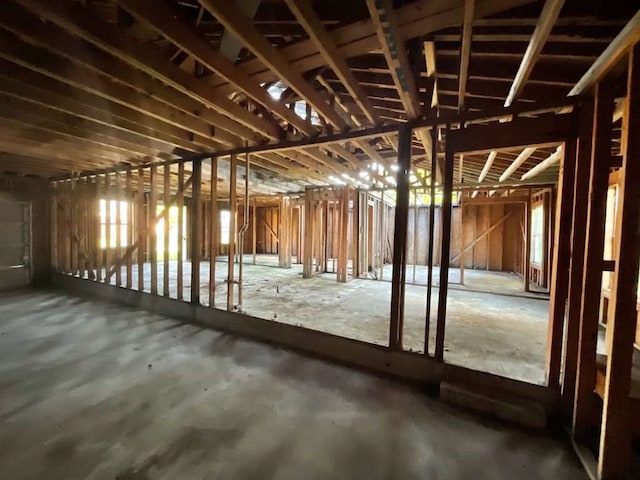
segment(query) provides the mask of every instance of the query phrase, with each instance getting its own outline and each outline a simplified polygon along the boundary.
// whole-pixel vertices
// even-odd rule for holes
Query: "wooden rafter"
[[[541,173],[549,168],[559,162],[562,155],[562,146],[559,146],[554,152],[541,162],[526,172],[521,176],[521,180],[526,180],[535,176]]]
[[[267,91],[248,77],[234,64],[214,49],[212,45],[183,23],[161,2],[152,4],[143,0],[116,0],[119,5],[141,20],[150,24],[166,37],[211,70],[215,72],[239,88],[251,98],[289,123],[305,134],[313,134],[314,130],[309,121],[302,118],[271,97]]]
[[[286,0],[287,4],[298,20],[305,29],[318,50],[348,91],[354,101],[366,116],[369,121],[374,124],[379,122],[379,118],[371,103],[348,66],[345,59],[339,51],[331,36],[327,32],[309,0]]]
[[[475,4],[475,0],[465,0],[465,5],[460,52],[459,78],[458,89],[458,110],[461,111],[464,107],[468,76],[469,64],[471,53],[472,32]]]
[[[504,105],[508,107],[518,98],[534,67],[547,40],[564,4],[564,0],[546,0],[545,4],[523,58]]]
[[[509,178],[535,151],[537,149],[534,147],[526,147],[502,174],[499,179],[500,182],[503,182]]]
[[[201,5],[218,19],[228,30],[234,33],[256,56],[285,82],[301,95],[313,108],[329,122],[337,128],[341,129],[346,126],[345,121],[338,114],[320,95],[310,84],[305,81],[298,69],[291,65],[281,53],[273,47],[238,8],[233,2],[221,2],[210,0],[200,0]]]
[[[274,140],[280,139],[280,135],[269,122],[258,117],[222,95],[212,91],[200,80],[193,77],[151,50],[147,46],[120,32],[118,28],[107,23],[88,7],[83,7],[74,2],[63,0],[54,3],[43,0],[16,0],[26,8],[56,24],[73,34],[93,44],[141,71],[163,82],[184,94],[202,103],[202,105],[232,117],[226,119],[225,124],[229,127],[238,122]]]

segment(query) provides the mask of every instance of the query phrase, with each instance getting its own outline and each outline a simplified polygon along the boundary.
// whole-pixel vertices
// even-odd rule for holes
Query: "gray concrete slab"
[[[406,386],[366,374],[141,311],[66,296],[59,293],[23,291],[0,297],[0,479],[145,479],[372,479],[511,479],[586,478],[568,445],[546,435],[533,435],[459,411]]]

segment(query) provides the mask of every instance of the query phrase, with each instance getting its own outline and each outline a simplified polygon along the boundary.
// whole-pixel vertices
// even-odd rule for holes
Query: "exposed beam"
[[[395,85],[407,115],[411,120],[422,116],[422,110],[415,81],[413,75],[413,71],[409,63],[404,41],[399,32],[398,22],[390,0],[367,0],[367,4],[375,29],[378,39]],[[423,129],[418,129],[414,131],[422,143],[427,160],[431,157],[431,136]]]
[[[326,31],[312,5],[310,0],[286,0],[287,5],[307,32],[310,38],[327,63],[342,82],[354,101],[366,116],[371,123],[375,124],[379,122],[379,117],[362,88],[359,84],[353,73],[349,68],[344,57],[339,51],[330,34]]]
[[[536,62],[559,15],[565,0],[546,0],[546,1],[533,34],[505,102],[505,107],[509,107],[517,98],[520,94],[531,73]]]
[[[465,0],[464,19],[463,23],[460,53],[459,78],[458,91],[458,110],[460,111],[464,108],[467,81],[468,77],[469,62],[471,53],[472,32],[475,4],[475,0]]]
[[[562,155],[562,146],[558,146],[555,152],[550,155],[544,160],[537,165],[532,168],[521,176],[521,180],[526,180],[535,176],[541,173],[553,165],[559,162]]]
[[[258,58],[308,102],[321,115],[329,122],[337,128],[341,129],[346,126],[345,122],[338,114],[303,77],[299,70],[290,64],[282,54],[271,45],[242,11],[232,2],[222,2],[211,0],[199,0],[203,7],[207,10],[230,31],[240,39]]]
[[[572,89],[568,96],[579,95],[586,93],[593,88],[598,81],[609,71],[611,67],[620,62],[625,56],[633,45],[640,40],[640,11],[638,11],[609,45]]]
[[[500,182],[504,182],[535,152],[536,148],[534,147],[526,147],[511,164],[502,174],[499,179]]]
[[[201,102],[204,108],[210,108],[230,117],[221,127],[232,130],[233,125],[237,122],[273,140],[279,140],[280,134],[269,122],[258,117],[230,100],[225,96],[213,91],[204,83],[169,62],[165,58],[129,36],[123,35],[117,27],[107,23],[89,8],[67,0],[61,0],[53,3],[45,0],[15,0],[20,4],[32,11],[37,15],[54,23],[71,33],[89,42],[179,91]]]
[[[435,42],[431,41],[425,41],[424,44],[424,50],[425,60],[427,72],[427,76],[434,79],[433,92],[431,102],[431,107],[437,107],[439,103],[438,94],[438,85],[437,70],[436,57]]]
[[[496,150],[492,150],[489,154],[484,166],[478,178],[478,183],[482,183],[485,178],[490,170],[491,167],[496,157],[498,152]]]
[[[233,63],[213,48],[212,44],[199,35],[176,17],[170,9],[161,2],[150,3],[144,0],[115,0],[119,5],[140,20],[150,25],[157,30],[164,36],[205,66],[238,87],[242,92],[304,133],[309,135],[315,133],[310,121],[301,118],[293,111],[271,97],[269,93],[253,80],[249,78]]]

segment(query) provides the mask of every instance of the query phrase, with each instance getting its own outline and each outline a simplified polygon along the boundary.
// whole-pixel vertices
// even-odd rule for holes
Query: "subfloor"
[[[523,288],[520,277],[506,273],[479,271],[466,271],[465,276],[472,287],[451,284],[448,297],[445,343],[445,362],[532,383],[544,384],[548,312],[548,301],[545,296],[533,294],[513,296],[515,290]],[[302,265],[295,264],[289,269],[277,268],[277,256],[259,254],[256,265],[243,264],[243,292],[242,311],[253,316],[304,327],[377,344],[388,345],[391,282],[355,279],[345,283],[337,283],[335,274],[318,274],[310,279],[302,279]],[[407,285],[405,302],[404,349],[424,352],[425,335],[426,286]],[[216,266],[215,307],[226,309],[227,274],[228,264],[219,257]],[[209,262],[202,262],[200,276],[200,300],[205,305],[209,305]],[[432,325],[429,330],[429,352],[433,354],[435,342],[435,321],[438,304],[438,287],[432,290]],[[177,262],[171,261],[169,265],[169,296],[177,298]],[[184,262],[184,298],[189,300],[191,263]],[[164,264],[158,263],[158,293],[163,294]],[[145,291],[150,291],[150,265],[145,263]],[[137,269],[134,264],[132,279],[133,288],[137,288]],[[233,305],[238,305],[237,285]],[[239,265],[234,266],[237,281]],[[245,256],[245,262],[250,261],[252,256]],[[486,292],[478,290],[484,285]]]
[[[0,296],[0,478],[16,480],[67,479],[99,480],[228,479],[248,480],[289,479],[501,479],[586,479],[568,444],[543,434],[533,435],[460,411],[401,384],[137,310],[70,297],[58,292],[23,291]]]

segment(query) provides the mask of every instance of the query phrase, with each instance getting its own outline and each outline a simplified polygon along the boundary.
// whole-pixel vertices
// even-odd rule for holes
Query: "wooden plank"
[[[622,60],[632,46],[640,40],[640,10],[629,21],[616,37],[592,65],[570,92],[569,95],[580,95],[586,93],[595,86],[598,81],[614,66]]]
[[[546,356],[546,375],[547,385],[553,389],[560,389],[560,379],[565,313],[567,305],[571,251],[571,232],[576,160],[576,143],[573,139],[563,144],[559,176],[553,251],[549,313]]]
[[[450,263],[454,263],[460,259],[460,262],[462,262],[462,257],[463,253],[471,249],[477,244],[481,241],[485,239],[490,233],[499,227],[511,216],[511,212],[509,212],[504,215],[497,221],[489,226],[487,229],[477,236],[474,235],[475,238],[468,244],[463,248],[463,250],[452,258],[451,257]]]
[[[150,193],[147,224],[150,229],[148,239],[148,246],[150,266],[150,292],[153,296],[158,294],[158,287],[157,283],[158,279],[157,258],[157,241],[156,226],[153,222],[153,220],[156,216],[158,195],[157,190],[157,165],[152,164],[150,170]]]
[[[532,193],[530,187],[528,190],[528,199],[525,205],[525,247],[524,252],[524,292],[530,292],[531,263],[531,246],[532,224]]]
[[[524,149],[499,177],[499,181],[503,182],[513,175],[514,172],[535,152],[536,148],[534,147],[528,147]]]
[[[207,10],[232,33],[244,43],[246,47],[250,50],[279,77],[283,80],[305,99],[321,115],[331,124],[340,129],[347,125],[337,113],[303,77],[299,70],[292,66],[286,59],[257,29],[252,22],[247,22],[247,18],[233,2],[218,2],[211,0],[201,0],[201,5]]]
[[[215,296],[216,282],[215,278],[216,270],[216,259],[218,251],[219,211],[217,201],[218,190],[217,186],[218,182],[218,162],[217,158],[211,158],[210,200],[211,207],[210,214],[210,247],[209,256],[210,260],[209,279],[209,306],[215,309]]]
[[[622,135],[624,176],[620,188],[615,238],[618,247],[616,251],[616,270],[613,276],[607,339],[607,373],[605,383],[598,470],[601,479],[622,478],[628,472],[631,459],[631,425],[629,418],[631,414],[629,397],[633,357],[633,340],[636,332],[638,273],[640,266],[640,191],[637,187],[637,180],[640,176],[640,145],[637,133],[640,127],[640,44],[635,44],[630,55],[627,79],[627,101],[623,118]]]
[[[137,241],[140,246],[137,253],[137,265],[138,287],[138,291],[144,291],[144,267],[146,248],[142,248],[145,240],[146,222],[144,190],[145,186],[144,169],[140,166],[137,170],[137,181],[136,214],[136,232]]]
[[[191,229],[190,234],[191,256],[191,304],[200,305],[200,265],[201,251],[200,247],[201,231],[201,224],[198,220],[201,207],[201,195],[202,179],[201,172],[202,160],[194,160],[192,164],[192,190],[191,207],[190,211],[191,215]]]
[[[170,296],[170,273],[169,264],[170,258],[169,254],[170,240],[170,215],[164,215],[163,222],[163,296],[168,297]],[[163,208],[168,210],[171,199],[171,171],[169,165],[164,166],[163,179]]]
[[[126,230],[127,246],[130,246],[133,242],[133,230],[134,226],[133,217],[134,207],[132,185],[132,180],[133,174],[131,168],[126,171],[125,189],[127,201],[127,213]],[[126,263],[126,288],[131,289],[132,287],[132,257],[128,256]]]
[[[565,0],[546,0],[532,36],[510,89],[504,105],[508,108],[519,97],[539,57],[564,4]]]
[[[496,123],[488,125],[472,125],[450,132],[450,140],[457,153],[465,153],[480,152],[532,145],[544,145],[555,144],[576,136],[576,120],[574,114],[560,114],[558,115],[545,115],[535,118],[519,118],[507,123]]]
[[[399,128],[398,140],[399,144],[398,160],[399,168],[397,173],[396,202],[394,225],[393,263],[391,301],[389,347],[394,350],[402,350],[404,311],[404,298],[406,278],[406,257],[409,196],[409,172],[411,168],[411,141],[412,129],[404,125]]]
[[[111,229],[112,220],[111,211],[111,202],[112,198],[111,183],[111,175],[107,172],[104,177],[105,220],[105,261],[106,273],[104,282],[109,284],[110,280],[108,273],[112,267]]]
[[[434,248],[435,220],[435,207],[436,179],[432,174],[429,180],[429,193],[430,197],[429,210],[428,238],[427,249],[427,281],[426,302],[425,319],[424,342],[424,354],[429,356],[429,340],[431,320],[431,305],[433,274]],[[437,162],[437,143],[435,138],[432,138],[431,172],[435,170]],[[433,130],[431,134],[435,135],[437,131]],[[384,237],[386,239],[386,230]],[[384,195],[381,196],[384,200]]]
[[[236,197],[237,159],[236,155],[231,155],[230,164],[230,185],[229,189],[230,193],[229,208],[230,212],[229,233],[228,258],[227,293],[227,311],[231,311],[235,308],[234,297],[234,285],[235,281],[234,268],[234,261],[236,233],[236,210],[237,204]]]
[[[252,212],[253,210],[252,221],[252,252],[253,264],[256,265],[257,245],[257,200],[254,200],[253,207]],[[301,263],[300,249],[298,246],[297,253],[297,263]]]
[[[577,141],[577,152],[573,207],[572,217],[573,221],[571,237],[571,261],[569,275],[569,285],[566,334],[565,345],[564,378],[562,388],[562,400],[564,411],[568,418],[572,418],[572,409],[574,404],[580,317],[581,309],[581,294],[583,275],[586,229],[587,211],[585,207],[588,203],[591,151],[591,132],[593,117],[593,109],[586,106],[581,109],[579,130],[582,132]]]
[[[447,303],[448,283],[450,255],[452,213],[452,198],[454,158],[454,153],[455,143],[450,143],[449,138],[450,132],[447,127],[446,140],[445,162],[443,176],[443,198],[441,210],[442,214],[442,237],[440,271],[439,293],[439,297],[436,332],[435,355],[436,360],[440,362],[444,362],[444,347]]]
[[[475,0],[465,0],[464,7],[464,18],[462,28],[460,55],[458,91],[458,110],[462,111],[464,106],[468,75],[469,62],[471,53],[472,33],[473,23],[475,4]]]
[[[351,70],[348,66],[344,57],[339,51],[337,46],[332,37],[326,30],[314,9],[310,0],[286,0],[288,6],[309,35],[311,41],[338,77],[351,96],[353,100],[363,112],[369,121],[374,124],[379,122],[379,116]]]
[[[95,178],[95,201],[92,210],[92,214],[96,219],[95,227],[96,247],[96,275],[95,280],[101,283],[103,275],[103,251],[101,243],[102,239],[101,225],[102,219],[100,208],[100,203],[103,198],[103,186],[104,182],[101,176],[97,175]]]
[[[185,229],[184,206],[184,196],[180,196],[177,200],[178,216],[178,231],[177,254],[177,300],[184,300],[184,243]],[[178,185],[183,186],[185,178],[185,170],[184,163],[180,163],[178,166]]]
[[[590,164],[589,201],[583,208],[587,207],[587,227],[585,245],[585,256],[583,272],[580,331],[577,366],[576,389],[573,413],[573,436],[577,439],[583,439],[590,429],[597,425],[596,417],[597,407],[594,391],[596,383],[596,358],[602,282],[602,262],[604,250],[606,209],[612,138],[612,118],[614,106],[614,89],[610,82],[601,82],[596,88],[593,124],[593,137]]]

